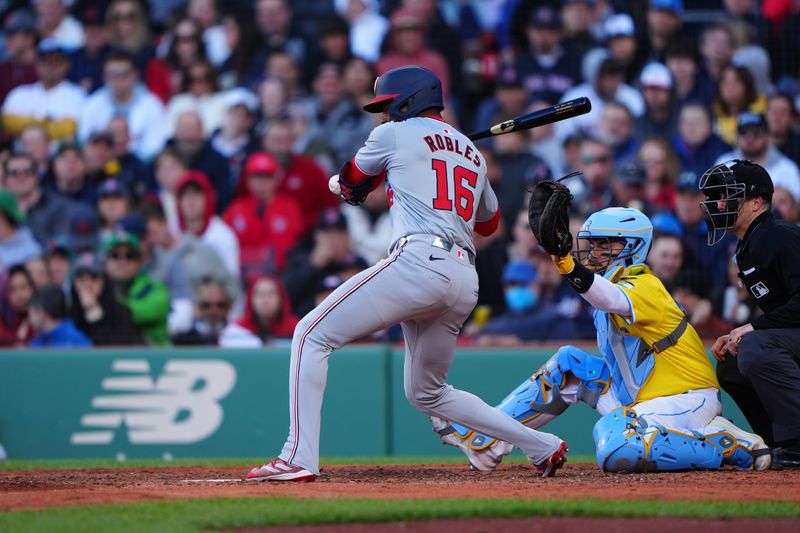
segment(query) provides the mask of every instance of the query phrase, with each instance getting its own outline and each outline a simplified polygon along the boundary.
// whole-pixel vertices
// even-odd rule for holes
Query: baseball
[[[339,183],[339,174],[331,176],[329,180],[329,189],[333,194],[338,195],[342,192]]]

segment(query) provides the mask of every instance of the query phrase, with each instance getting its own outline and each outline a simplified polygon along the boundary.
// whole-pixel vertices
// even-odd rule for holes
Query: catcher
[[[578,245],[573,258],[568,212],[572,198],[566,186],[556,181],[542,181],[534,187],[529,207],[529,223],[535,236],[569,284],[596,309],[594,315],[600,357],[572,346],[563,346],[544,365],[505,398],[497,407],[528,427],[539,429],[578,401],[583,401],[603,415],[593,429],[598,467],[607,472],[717,469],[727,463],[741,469],[766,470],[770,465],[769,450],[760,436],[746,432],[721,416],[719,385],[702,343],[685,314],[644,262],[652,241],[652,225],[648,217],[636,209],[611,207],[592,214],[578,231]],[[510,444],[434,417],[434,428],[445,442],[459,447],[467,456],[473,468],[492,471],[513,448]]]

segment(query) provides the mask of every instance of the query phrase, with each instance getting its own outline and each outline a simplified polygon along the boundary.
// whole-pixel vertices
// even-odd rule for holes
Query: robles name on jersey
[[[481,166],[480,154],[468,143],[462,151],[459,139],[452,139],[448,136],[443,136],[437,133],[433,135],[428,135],[423,138],[433,154],[440,150],[444,150],[452,152],[462,156],[473,163],[477,167]]]

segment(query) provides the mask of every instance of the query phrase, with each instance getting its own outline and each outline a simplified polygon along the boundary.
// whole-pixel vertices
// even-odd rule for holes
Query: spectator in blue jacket
[[[92,346],[92,342],[79,330],[68,316],[68,308],[64,292],[61,287],[54,285],[49,285],[36,290],[29,304],[29,317],[36,334],[30,343],[30,347],[45,348],[67,348],[88,347]]]
[[[511,261],[503,271],[503,280],[507,309],[505,313],[489,321],[479,334],[479,342],[506,344],[535,341],[591,339],[595,337],[591,307],[573,292],[569,292],[570,287],[558,273],[547,256],[542,256],[535,267],[530,261]]]

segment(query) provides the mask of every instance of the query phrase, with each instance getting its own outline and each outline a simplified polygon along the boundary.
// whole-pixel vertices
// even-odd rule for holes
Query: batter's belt
[[[419,234],[415,234],[402,237],[396,241],[394,245],[390,249],[390,253],[401,248],[410,242],[429,242],[431,246],[445,251],[449,253],[454,249],[465,257],[471,265],[475,266],[475,259],[474,254],[465,249],[459,247],[450,241],[438,236]]]

